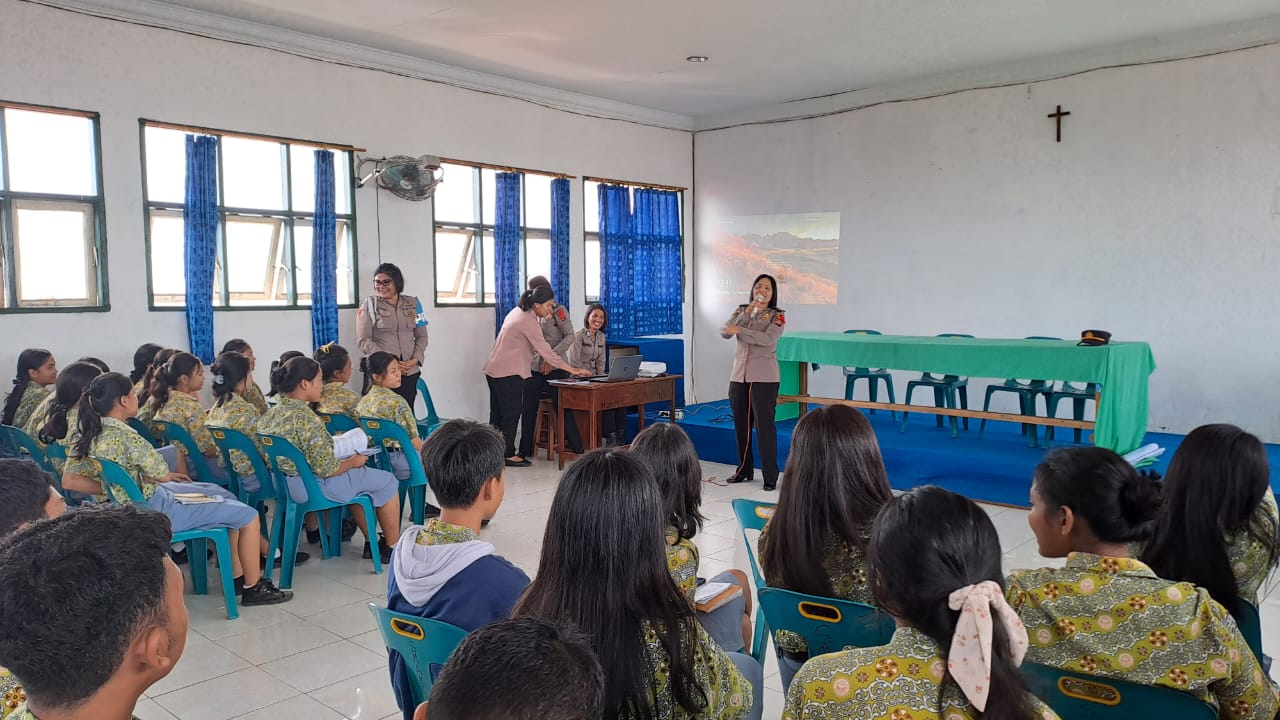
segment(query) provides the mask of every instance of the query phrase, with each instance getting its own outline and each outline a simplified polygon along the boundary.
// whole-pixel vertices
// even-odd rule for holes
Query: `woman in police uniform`
[[[532,457],[535,442],[534,429],[539,404],[544,395],[556,396],[554,389],[548,386],[548,381],[568,378],[569,373],[554,367],[540,355],[535,355],[531,367],[531,375],[525,380],[521,418],[521,434],[518,452],[521,457]],[[543,337],[561,361],[567,360],[568,349],[574,341],[575,331],[566,309],[557,302],[553,306],[549,316],[539,319]],[[531,291],[540,286],[552,289],[549,281],[545,276],[537,275],[528,280],[527,289]],[[570,448],[576,443],[566,443]],[[573,435],[576,441],[576,428]]]
[[[728,483],[749,482],[754,476],[751,429],[755,427],[765,490],[774,490],[778,479],[776,430],[774,419],[780,376],[776,355],[776,345],[785,325],[785,314],[777,305],[776,279],[764,273],[753,282],[752,302],[739,306],[722,329],[722,338],[736,338],[736,351],[730,379],[729,395],[734,423],[740,464]]]
[[[403,274],[395,264],[383,263],[374,271],[374,295],[364,298],[357,315],[357,342],[362,355],[366,357],[377,351],[388,352],[399,360],[402,376],[401,386],[396,390],[413,409],[416,398],[418,381],[428,341],[427,324],[421,303],[416,297],[403,294],[404,284]]]

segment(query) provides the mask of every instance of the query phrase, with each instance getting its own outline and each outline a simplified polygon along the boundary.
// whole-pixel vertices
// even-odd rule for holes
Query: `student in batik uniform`
[[[245,389],[250,380],[250,364],[246,356],[236,352],[226,352],[221,355],[211,367],[214,403],[208,414],[207,422],[209,426],[227,428],[234,430],[250,438],[257,447],[257,426],[260,415],[257,409],[245,396]],[[251,460],[238,450],[232,450],[230,454],[233,467],[240,480],[241,488],[250,493],[258,493],[265,478],[258,478]]]
[[[51,393],[47,386],[55,384],[57,377],[56,362],[51,352],[41,349],[26,349],[21,352],[18,359],[16,376],[13,381],[13,389],[7,397],[0,415],[0,424],[22,428],[30,418],[32,413]]]
[[[534,580],[513,613],[578,627],[590,636],[602,662],[606,678],[605,717],[633,718],[644,716],[675,720],[698,719],[737,720],[761,716],[762,668],[748,655],[724,652],[696,620],[692,607],[672,580],[665,563],[663,506],[656,482],[647,466],[627,451],[596,450],[581,457],[564,473],[551,505],[539,566]],[[668,654],[668,644],[677,650]]]
[[[639,433],[629,450],[649,467],[658,483],[663,502],[663,513],[667,521],[665,538],[668,569],[690,603],[695,604],[699,552],[692,539],[702,527],[704,518],[700,511],[702,474],[695,448],[686,433],[675,423],[655,423]],[[709,582],[738,584],[743,593],[710,612],[697,612],[698,619],[721,647],[728,651],[747,651],[752,636],[750,586],[747,576],[740,570],[730,570],[714,576]]]
[[[134,382],[134,389],[135,395],[139,395],[144,387],[145,379],[155,360],[156,355],[163,349],[160,345],[153,343],[144,343],[137,348],[133,356],[133,368],[129,374],[130,380]]]
[[[402,378],[399,361],[389,353],[377,351],[361,360],[361,370],[366,380],[365,395],[359,401],[355,409],[356,416],[388,420],[401,426],[409,435],[415,452],[421,452],[423,441],[419,436],[416,420],[405,399],[396,392]],[[397,442],[388,440],[386,446],[390,463],[394,474],[398,480],[408,480],[411,472],[405,452]]]
[[[153,411],[152,422],[168,421],[183,428],[195,442],[199,452],[205,459],[205,465],[214,477],[198,478],[202,481],[225,485],[228,476],[221,464],[220,454],[206,425],[206,414],[199,401],[198,394],[204,385],[205,375],[202,363],[193,354],[178,351],[155,374],[149,403]],[[171,442],[177,447],[187,474],[194,478],[199,476],[196,463],[187,457],[188,447]]]
[[[316,350],[313,358],[321,367],[324,385],[320,401],[316,408],[317,412],[333,415],[342,415],[357,421],[360,413],[356,409],[361,397],[346,386],[353,373],[350,355],[346,349],[330,342]]]
[[[271,375],[271,394],[280,399],[258,422],[259,433],[279,436],[289,441],[303,454],[325,497],[334,502],[348,503],[358,494],[367,494],[375,506],[382,535],[379,539],[379,550],[383,563],[391,559],[391,547],[384,538],[399,538],[400,504],[398,498],[398,483],[391,473],[365,466],[368,457],[358,454],[340,461],[335,455],[333,439],[309,404],[319,400],[323,385],[321,369],[315,361],[304,357],[296,357],[274,368]],[[279,469],[288,474],[289,490],[296,501],[306,501],[306,489],[291,462],[282,458]],[[372,549],[368,539],[372,537],[368,521],[360,505],[350,505],[352,517],[366,539],[364,558],[372,558]]]
[[[241,395],[255,407],[260,414],[267,412],[269,406],[260,387],[252,378],[252,374],[256,369],[256,359],[253,349],[244,339],[237,338],[227,341],[222,349],[222,353],[235,352],[244,356],[249,361],[249,378],[244,390]]]
[[[839,405],[818,408],[803,416],[795,429],[778,507],[760,535],[758,546],[762,572],[768,585],[811,595],[871,603],[872,595],[867,576],[866,549],[875,515],[892,496],[875,433],[866,418],[855,409]],[[775,645],[779,655],[779,670],[784,692],[809,653],[803,637],[783,630],[775,632]]]
[[[229,529],[234,550],[232,557],[236,593],[242,596],[239,604],[247,606],[283,603],[292,598],[292,593],[280,590],[261,574],[258,512],[240,502],[226,489],[213,484],[192,482],[184,475],[172,472],[163,457],[125,422],[137,412],[137,401],[128,378],[118,373],[104,373],[89,384],[78,406],[80,437],[70,453],[64,476],[64,487],[83,492],[98,492],[101,488],[102,476],[98,458],[115,462],[133,477],[149,506],[169,517],[174,533],[195,529]],[[221,497],[223,501],[198,504],[183,504],[175,497],[175,493],[196,493]],[[118,500],[126,497],[125,489],[115,485],[113,492]]]
[[[1120,456],[1105,448],[1083,447],[1054,451],[1037,467],[1030,496],[1032,508],[1028,517],[1042,557],[1067,557],[1066,567],[1015,571],[1009,577],[1008,598],[1025,623],[1030,640],[1027,660],[1065,670],[1182,690],[1214,706],[1222,719],[1270,720],[1277,714],[1277,694],[1227,611],[1203,588],[1159,578],[1150,567],[1128,556],[1127,543],[1147,541],[1160,501],[1156,480],[1139,474]]]
[[[83,362],[75,362],[65,367],[59,374],[47,413],[41,414],[38,410],[29,420],[25,431],[46,448],[55,443],[66,452],[78,437],[76,404],[90,382],[103,373],[97,366]],[[57,472],[62,473],[63,459],[50,457],[51,463]]]
[[[176,348],[165,348],[156,353],[151,366],[141,380],[142,387],[137,393],[139,411],[136,418],[148,428],[151,428],[154,411],[150,400],[156,375],[172,356],[179,352]]]
[[[1270,469],[1265,448],[1258,438],[1233,425],[1215,424],[1195,428],[1181,443],[1170,464],[1164,479],[1162,508],[1157,517],[1152,537],[1139,557],[1162,578],[1187,581],[1210,592],[1211,596],[1239,620],[1240,599],[1257,607],[1259,587],[1277,563],[1277,504],[1270,486]]]
[[[936,486],[925,486],[890,500],[876,522],[869,548],[876,603],[894,616],[898,626],[889,645],[851,649],[812,658],[800,669],[788,691],[784,720],[904,720],[919,718],[1027,720],[1056,719],[1056,715],[1027,690],[1018,668],[1028,644],[1024,628],[1003,597],[1000,543],[990,517],[972,501]]]

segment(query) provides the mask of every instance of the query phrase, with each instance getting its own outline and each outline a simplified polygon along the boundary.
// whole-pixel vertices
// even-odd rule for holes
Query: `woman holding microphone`
[[[505,439],[506,467],[526,467],[532,464],[515,450],[516,430],[521,416],[525,383],[530,376],[533,359],[536,354],[552,367],[562,370],[573,376],[588,376],[590,371],[574,368],[558,355],[546,341],[539,320],[550,316],[555,306],[554,294],[550,287],[540,285],[523,293],[517,306],[511,310],[505,318],[484,369],[490,392],[490,424],[501,431]]]
[[[761,274],[753,284],[751,303],[739,306],[722,329],[722,338],[737,338],[736,351],[730,379],[729,396],[733,416],[740,464],[728,483],[746,482],[755,479],[751,432],[754,425],[758,443],[765,490],[775,490],[778,477],[776,429],[774,419],[780,377],[775,348],[785,326],[785,314],[777,305],[776,279],[767,274]]]

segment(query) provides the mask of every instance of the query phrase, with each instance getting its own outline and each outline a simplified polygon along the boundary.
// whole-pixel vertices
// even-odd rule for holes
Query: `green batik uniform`
[[[239,432],[249,437],[258,447],[257,427],[260,414],[255,406],[246,398],[234,393],[227,394],[220,405],[216,405],[209,411],[208,420],[209,425],[228,428]],[[251,460],[238,450],[232,450],[230,454],[235,472],[242,477],[255,474]]]
[[[32,381],[28,381],[23,388],[21,397],[13,419],[12,426],[23,428],[37,407],[48,397],[52,395],[51,390]]]
[[[783,720],[974,720],[980,716],[954,682],[944,682],[947,664],[937,643],[923,632],[911,627],[899,627],[888,644],[880,647],[856,648],[818,656],[807,661],[795,677],[788,691]],[[1028,696],[1033,708],[1045,720],[1057,720],[1058,716],[1034,696]]]
[[[865,549],[870,540],[870,525],[860,528],[858,545],[849,544],[830,535],[824,544],[822,556],[822,563],[834,591],[833,597],[873,605],[872,591],[869,585]],[[778,630],[775,634],[775,642],[780,649],[791,654],[804,655],[808,653],[807,644],[801,635],[784,630]],[[758,540],[758,554],[762,563],[768,541],[770,524],[766,524]],[[766,575],[765,580],[770,587],[788,589],[780,577]]]
[[[409,435],[410,439],[419,439],[419,435],[416,420],[405,399],[393,391],[381,386],[373,385],[365,396],[359,400],[355,410],[357,416],[393,421],[402,427]],[[388,440],[384,445],[391,449],[400,449],[399,443]]]
[[[414,541],[416,545],[429,546],[456,544],[480,540],[479,536],[469,528],[444,522],[436,518],[431,518],[427,523],[418,533]]]
[[[747,717],[753,703],[752,687],[725,653],[695,620],[696,644],[694,651],[694,672],[697,683],[706,697],[706,707],[693,714],[681,706],[673,695],[669,679],[670,661],[654,625],[644,620],[641,625],[645,656],[644,663],[653,675],[649,689],[654,716],[666,720],[684,720],[696,718],[700,720],[739,720]],[[619,719],[629,717],[621,712]]]
[[[1076,672],[1180,690],[1214,706],[1223,720],[1275,718],[1278,703],[1276,689],[1266,677],[1227,611],[1204,590],[1185,582],[1174,583],[1157,577],[1149,567],[1135,559],[1071,553],[1065,567],[1014,571],[1008,580],[1008,602],[1020,614],[1030,638],[1026,661]]]
[[[66,471],[101,481],[101,467],[95,458],[106,459],[119,465],[135,479],[144,497],[149,500],[160,486],[153,480],[165,477],[171,470],[161,455],[144,439],[126,423],[115,418],[103,417],[102,430],[94,439],[89,449],[89,457],[68,459]],[[114,484],[115,497],[124,498],[128,495],[124,488]]]
[[[280,436],[289,441],[302,453],[316,478],[320,480],[335,475],[341,465],[335,454],[333,441],[319,417],[308,405],[288,397],[281,396],[275,406],[258,420],[258,433]],[[280,470],[289,476],[298,476],[297,469],[291,461],[281,458],[279,462]]]
[[[666,559],[669,572],[691,605],[695,605],[695,597],[697,585],[697,573],[700,560],[699,552],[695,544],[689,539],[680,539],[678,532],[672,525],[666,529],[665,543]]]
[[[1269,560],[1266,547],[1251,537],[1246,527],[1225,536],[1228,555],[1237,584],[1240,598],[1257,607],[1259,603],[1258,590],[1273,567]],[[1272,490],[1268,487],[1252,521],[1260,524],[1264,527],[1276,528],[1278,521],[1277,503]]]
[[[257,410],[259,415],[266,413],[270,408],[261,389],[255,382],[251,382],[243,394],[242,397],[250,403]]]
[[[347,388],[345,384],[336,382],[331,382],[324,385],[321,399],[315,411],[332,415],[342,415],[355,420],[359,417],[357,406],[361,399],[355,392]]]
[[[26,696],[20,681],[6,669],[0,668],[0,720],[4,720],[15,716],[19,709],[25,707]]]
[[[43,398],[32,410],[27,419],[22,425],[14,424],[23,430],[28,435],[37,441],[43,448],[44,444],[40,439],[40,431],[47,422],[49,411],[57,396],[53,392]]]

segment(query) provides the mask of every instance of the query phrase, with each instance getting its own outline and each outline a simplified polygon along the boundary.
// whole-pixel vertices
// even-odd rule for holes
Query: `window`
[[[310,306],[311,299],[311,258],[315,200],[314,173],[314,145],[267,138],[220,136],[218,152],[219,231],[213,302],[215,308],[238,307],[281,308]],[[150,299],[151,308],[180,308],[186,304],[184,258],[185,132],[143,123],[143,135]],[[338,304],[351,307],[355,304],[354,261],[355,254],[354,213],[351,200],[353,169],[350,152],[334,150]]]
[[[598,188],[601,183],[594,180],[584,180],[584,207],[585,295],[587,304],[599,302],[602,273],[601,263],[599,223],[599,197]],[[634,190],[645,186],[628,186],[631,199],[630,206],[634,209]],[[683,208],[683,193],[681,193],[680,204]]]
[[[104,210],[100,178],[98,118],[97,114],[0,104],[0,311],[56,308],[106,308]]]
[[[465,165],[444,163],[443,167],[445,180],[437,189],[433,199],[436,305],[477,306],[492,305],[496,302],[494,244],[496,170]],[[521,267],[524,282],[536,275],[551,276],[551,176],[525,172],[523,179],[521,217]]]

